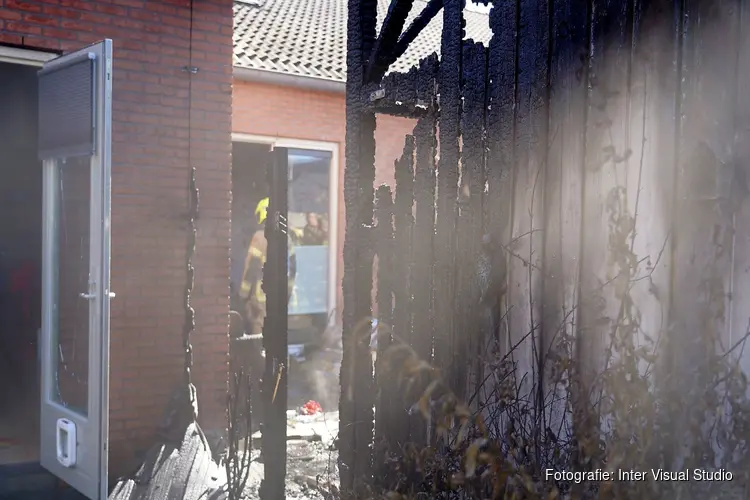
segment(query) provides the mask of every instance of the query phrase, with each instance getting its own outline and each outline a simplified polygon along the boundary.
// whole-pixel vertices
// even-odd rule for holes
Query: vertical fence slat
[[[387,185],[381,185],[376,192],[376,213],[377,227],[376,245],[378,266],[377,289],[377,305],[379,326],[377,332],[377,352],[375,364],[375,389],[377,394],[376,407],[374,459],[376,485],[386,487],[389,483],[385,457],[391,446],[393,439],[391,431],[394,427],[393,418],[393,393],[390,389],[393,385],[393,377],[383,367],[385,352],[390,347],[392,340],[390,327],[393,323],[393,307],[395,275],[395,264],[393,224],[393,204],[391,190]]]
[[[441,62],[439,70],[440,115],[439,122],[439,141],[440,155],[438,165],[437,222],[435,245],[436,258],[435,275],[435,303],[436,321],[434,352],[436,364],[443,367],[452,367],[452,340],[454,333],[454,318],[457,312],[455,301],[455,231],[457,211],[458,165],[460,154],[459,144],[461,100],[460,86],[461,68],[461,47],[463,35],[463,0],[445,0],[443,10],[443,28],[441,46]]]
[[[342,327],[343,354],[340,374],[341,394],[340,400],[339,461],[340,486],[343,499],[351,498],[364,489],[371,478],[371,451],[373,428],[372,367],[368,336],[356,327],[371,316],[372,256],[367,243],[367,230],[372,224],[373,213],[374,151],[375,115],[366,110],[366,96],[363,88],[365,63],[373,46],[376,34],[377,2],[373,0],[348,0],[347,47],[346,122],[344,186],[344,201],[346,218],[343,254],[344,268],[342,283],[343,300]]]
[[[515,140],[516,156],[513,184],[512,237],[510,248],[513,253],[510,258],[508,300],[510,307],[508,314],[511,346],[518,345],[512,357],[515,362],[520,398],[537,398],[530,393],[538,387],[535,359],[539,345],[541,304],[541,277],[543,248],[542,229],[544,190],[544,173],[548,148],[547,139],[548,117],[547,89],[548,83],[548,0],[533,0],[520,2],[517,73],[518,72]]]
[[[286,448],[286,418],[288,367],[288,266],[288,236],[287,232],[288,202],[288,149],[276,148],[272,153],[272,159],[268,167],[268,183],[271,188],[265,234],[268,243],[268,259],[264,265],[262,287],[267,299],[267,310],[263,325],[264,334],[263,342],[266,353],[266,360],[263,380],[264,418],[262,437],[262,447],[268,457],[264,463],[264,476],[260,488],[260,496],[264,499],[283,498],[286,484],[286,455],[270,451]]]
[[[505,245],[509,240],[510,221],[512,198],[512,171],[515,159],[514,155],[515,143],[513,139],[515,132],[514,112],[516,95],[515,69],[517,48],[516,44],[517,2],[495,2],[489,12],[489,22],[493,35],[489,43],[487,77],[489,82],[487,94],[486,131],[487,158],[486,163],[487,192],[483,204],[486,230]],[[497,394],[491,384],[486,384],[478,390],[477,398],[487,406],[481,412],[494,432],[500,432],[497,423],[490,420],[492,415],[497,415]],[[506,323],[504,318],[500,323],[498,332],[491,333],[489,338],[482,339],[489,347],[488,352],[503,354],[507,352],[508,343]],[[501,303],[501,314],[506,314],[507,302],[503,299]],[[505,252],[504,259],[508,263],[509,253]]]
[[[728,342],[732,346],[746,335],[750,324],[750,198],[747,194],[748,185],[747,181],[750,177],[750,115],[750,30],[747,25],[750,18],[750,6],[743,2],[740,6],[740,21],[741,33],[737,89],[737,109],[735,166],[740,177],[744,174],[744,179],[737,179],[738,188],[746,190],[737,197],[738,211],[735,215],[735,234],[733,267],[732,308],[731,328]],[[744,349],[740,363],[745,374],[750,374],[750,350]]]
[[[486,81],[486,50],[482,44],[468,40],[463,44],[462,83],[463,106],[461,121],[462,141],[460,210],[457,231],[458,238],[456,264],[459,278],[457,300],[460,307],[456,325],[457,334],[454,338],[454,369],[452,384],[457,395],[462,400],[468,400],[470,387],[468,378],[480,364],[476,359],[478,353],[477,342],[479,332],[487,329],[489,322],[481,313],[479,306],[479,285],[477,277],[477,263],[479,255],[479,247],[484,231],[483,216],[485,144],[484,137]]]
[[[640,319],[636,343],[652,351],[666,330],[670,296],[670,274],[671,270],[670,233],[674,199],[675,151],[678,122],[676,105],[679,85],[676,63],[677,45],[676,5],[670,0],[659,0],[648,2],[637,0],[634,7],[629,117],[631,157],[628,164],[627,189],[628,212],[634,217],[634,233],[631,244],[635,258],[643,263],[636,273],[635,282],[631,283],[632,299]]]
[[[394,319],[393,326],[395,335],[402,341],[412,345],[412,278],[411,274],[412,266],[411,256],[413,247],[414,213],[414,164],[415,142],[414,136],[407,134],[401,158],[395,162],[395,181],[394,214],[396,257],[395,263],[397,280],[394,286],[395,296]]]
[[[577,344],[577,358],[585,383],[594,383],[608,359],[607,353],[612,335],[619,321],[621,301],[614,295],[616,286],[629,281],[630,261],[623,267],[625,253],[622,248],[612,248],[610,217],[618,218],[614,223],[619,230],[626,226],[629,215],[622,207],[627,194],[623,191],[627,161],[632,154],[626,132],[629,62],[630,51],[626,42],[631,2],[611,2],[607,0],[594,0],[592,5],[589,55],[586,136],[581,261],[586,266],[581,268]]]
[[[432,362],[433,332],[434,326],[433,291],[435,211],[435,190],[436,116],[432,113],[419,120],[414,130],[416,146],[415,165],[415,207],[414,246],[412,254],[412,267],[413,306],[411,312],[413,320],[412,347],[419,358],[428,362]],[[426,440],[427,435],[424,423],[420,417],[412,422],[412,439],[419,444],[428,444]]]
[[[542,326],[548,343],[560,356],[571,356],[574,340],[577,310],[581,229],[586,97],[587,11],[587,0],[573,0],[565,2],[555,2],[552,18],[552,34],[553,38],[550,71],[550,101],[549,150],[546,179],[545,210],[545,265]],[[560,397],[560,404],[552,405],[547,413],[553,434],[560,439],[570,437],[558,435],[568,432],[563,384],[572,382],[558,370],[559,366],[546,365],[545,370],[551,384],[556,385],[555,390],[545,392],[545,398]],[[545,404],[552,403],[546,398]]]
[[[435,112],[435,79],[437,68],[437,58],[433,55],[422,61],[422,70],[418,85],[418,97],[429,109],[428,114],[419,119],[414,129],[415,145],[415,215],[413,265],[413,285],[415,291],[413,309],[413,347],[420,358],[428,362],[432,361],[434,325],[434,288],[435,252],[434,248],[435,230],[436,159],[437,145],[437,116]]]
[[[488,89],[488,105],[486,121],[487,161],[486,170],[488,189],[484,208],[487,230],[500,235],[507,240],[505,230],[508,225],[510,213],[511,190],[510,175],[514,162],[514,125],[516,37],[516,2],[494,3],[489,15],[490,27],[493,33],[488,50],[488,78],[491,82]]]
[[[412,302],[413,295],[411,269],[412,260],[414,220],[413,210],[414,204],[414,164],[415,140],[413,136],[407,134],[402,156],[395,164],[395,179],[396,183],[394,201],[394,223],[395,259],[394,264],[396,276],[394,284],[394,317],[393,324],[394,336],[400,341],[412,346]],[[397,442],[403,444],[408,441],[410,434],[409,418],[404,404],[400,404],[394,419],[391,431],[396,437]],[[406,401],[411,401],[411,394],[402,394]]]
[[[486,120],[487,160],[486,166],[487,186],[484,207],[487,231],[495,236],[504,245],[510,240],[510,225],[512,201],[512,172],[515,162],[515,129],[516,77],[515,72],[517,52],[517,2],[494,2],[489,15],[490,27],[493,33],[488,50],[488,78],[490,82],[488,93],[488,104]],[[509,341],[505,318],[499,325],[499,332],[493,332],[494,338],[483,339],[490,347],[489,351],[503,355],[507,353]],[[482,413],[494,431],[499,433],[499,426],[489,420],[491,415],[496,415],[497,400],[496,392],[491,386],[480,389],[478,397],[481,401],[486,401],[491,407],[486,408]],[[501,314],[507,314],[507,300],[502,300],[501,305]],[[511,258],[507,250],[504,256],[507,264]]]
[[[739,0],[724,0],[713,2],[690,0],[685,3],[683,19],[681,123],[678,166],[677,239],[674,262],[675,266],[669,339],[674,363],[670,370],[681,375],[673,378],[675,390],[699,400],[706,397],[705,385],[709,370],[705,362],[718,346],[713,342],[727,342],[732,235],[732,208],[725,203],[723,183],[729,173],[727,167],[732,164],[731,149],[734,136],[734,113],[736,85]],[[687,436],[700,434],[687,421],[688,412],[683,412],[675,418],[674,443],[683,446]]]

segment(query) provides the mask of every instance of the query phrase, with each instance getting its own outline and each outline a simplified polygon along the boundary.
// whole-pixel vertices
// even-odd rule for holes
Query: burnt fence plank
[[[342,323],[343,354],[340,374],[341,394],[340,401],[339,460],[340,488],[343,499],[355,497],[357,493],[366,489],[371,480],[371,452],[373,425],[372,365],[368,337],[363,339],[357,325],[368,322],[371,315],[372,255],[368,248],[368,228],[372,226],[374,187],[374,142],[375,114],[367,111],[363,86],[365,66],[375,43],[376,34],[377,4],[376,0],[348,0],[347,44],[346,123],[344,185],[344,203],[346,214],[343,260],[344,264],[342,283],[343,300]]]
[[[438,187],[437,198],[437,221],[435,245],[436,256],[435,277],[435,301],[436,323],[434,349],[435,363],[449,370],[453,365],[452,347],[455,330],[454,319],[457,313],[455,281],[455,238],[460,150],[459,138],[460,131],[461,95],[460,87],[463,28],[463,0],[445,0],[443,10],[443,29],[441,43],[441,60],[438,83],[440,96],[439,107],[439,156],[437,176]]]
[[[486,49],[482,44],[468,40],[463,43],[462,66],[462,90],[463,102],[461,120],[462,144],[460,189],[459,194],[459,216],[457,230],[457,252],[458,290],[457,299],[459,306],[453,349],[455,354],[452,384],[457,395],[461,400],[467,400],[470,389],[469,377],[479,365],[477,343],[479,333],[488,327],[488,322],[483,320],[479,306],[479,288],[477,262],[484,229],[483,205],[485,178],[485,144],[484,137],[486,85],[487,81],[487,64]]]
[[[542,298],[542,325],[547,344],[561,356],[572,355],[576,322],[583,191],[583,175],[585,135],[587,29],[588,0],[572,0],[564,2],[555,2],[552,13],[550,66],[548,156],[545,180],[544,225],[544,276]],[[558,439],[568,439],[567,431],[570,423],[565,401],[564,375],[556,371],[557,367],[545,363],[543,374],[550,384],[543,397],[550,408],[546,413],[550,428]]]
[[[394,249],[393,204],[391,189],[386,185],[381,185],[376,192],[376,210],[375,214],[377,223],[376,245],[377,257],[377,303],[378,325],[376,336],[375,389],[377,394],[376,407],[374,454],[374,469],[376,486],[387,487],[390,483],[386,460],[387,453],[392,450],[393,436],[391,432],[394,424],[393,409],[394,405],[392,388],[394,381],[392,374],[386,367],[386,356],[392,341],[391,328],[393,316],[394,287],[396,275],[394,267],[395,257]]]
[[[529,414],[538,419],[537,398],[543,388],[538,376],[538,357],[542,331],[540,326],[542,265],[544,178],[547,158],[548,106],[547,98],[548,80],[548,0],[521,1],[519,12],[516,105],[515,150],[515,168],[513,172],[513,200],[510,247],[508,301],[509,306],[508,317],[510,346],[517,346],[510,357],[515,365],[517,391],[521,398],[530,401]],[[525,423],[539,429],[537,421]]]
[[[713,2],[689,0],[684,3],[681,48],[681,117],[677,166],[678,193],[676,207],[676,231],[679,236],[673,249],[675,267],[668,339],[673,363],[670,367],[672,373],[681,374],[670,378],[673,390],[696,403],[706,397],[706,385],[711,375],[705,362],[715,349],[727,348],[734,209],[730,203],[727,188],[732,185],[732,176],[737,74],[737,50],[740,36],[739,17],[740,0],[720,0]],[[685,436],[692,435],[688,421],[691,411],[675,416],[672,444],[686,444]]]
[[[394,280],[394,313],[393,324],[394,336],[401,342],[411,346],[413,341],[412,334],[413,293],[412,282],[412,264],[414,217],[414,169],[415,137],[407,134],[402,155],[395,163],[394,227],[395,254],[394,265],[396,276]],[[412,395],[403,393],[397,404],[398,409],[394,416],[392,432],[397,442],[403,446],[409,439],[410,433],[409,420],[406,407]],[[401,385],[399,389],[400,394],[407,385]]]

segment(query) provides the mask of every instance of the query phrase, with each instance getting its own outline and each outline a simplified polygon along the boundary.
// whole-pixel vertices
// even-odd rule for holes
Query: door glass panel
[[[329,205],[331,153],[326,151],[289,149],[289,225],[295,236],[295,250],[297,263],[295,284],[289,307],[289,314],[326,314],[328,310],[328,292],[329,222],[330,218]]]
[[[87,416],[88,398],[89,318],[90,299],[86,297],[91,291],[89,286],[90,264],[90,160],[87,156],[57,162],[56,211],[56,232],[54,240],[57,247],[58,262],[53,291],[55,304],[51,339],[53,367],[52,400],[82,415]]]

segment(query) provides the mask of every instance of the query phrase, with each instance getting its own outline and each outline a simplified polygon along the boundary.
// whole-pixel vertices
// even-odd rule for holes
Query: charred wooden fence
[[[439,366],[457,394],[468,399],[481,377],[482,357],[492,336],[501,350],[516,349],[515,369],[528,376],[530,387],[541,387],[547,379],[542,354],[561,336],[570,335],[582,372],[593,374],[602,366],[610,339],[627,334],[635,344],[658,338],[673,345],[665,365],[675,371],[700,361],[699,341],[710,330],[726,347],[741,338],[749,322],[750,205],[746,200],[744,179],[750,112],[750,48],[746,6],[738,0],[621,0],[525,0],[494,2],[488,18],[493,36],[487,46],[464,39],[463,0],[429,0],[420,15],[410,15],[412,0],[393,0],[379,27],[376,0],[349,0],[346,154],[344,189],[346,216],[343,288],[344,354],[341,373],[340,469],[342,492],[354,492],[373,481],[373,435],[398,443],[424,442],[426,433],[393,397],[391,373],[372,367],[368,337],[360,325],[373,315],[372,290],[375,285],[378,320],[393,327],[378,337],[379,352],[396,339],[410,345],[423,360]],[[414,133],[406,137],[403,156],[395,162],[394,185],[374,188],[375,125],[378,112],[414,118]],[[388,73],[388,69],[436,16],[443,16],[440,55],[431,55],[407,73]],[[503,328],[484,320],[487,294],[502,296]],[[487,235],[499,241],[505,257],[481,271],[487,250]]]

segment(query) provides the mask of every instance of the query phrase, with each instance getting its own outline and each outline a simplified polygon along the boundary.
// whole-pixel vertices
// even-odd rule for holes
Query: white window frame
[[[331,152],[331,160],[329,178],[329,246],[328,269],[328,319],[330,324],[335,323],[337,307],[337,278],[339,246],[338,241],[339,197],[339,144],[334,142],[318,141],[240,133],[232,133],[232,141],[239,143],[249,143],[264,144],[274,147],[280,147],[292,149],[304,149]]]

